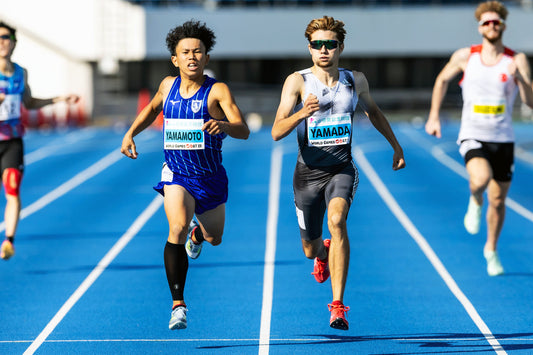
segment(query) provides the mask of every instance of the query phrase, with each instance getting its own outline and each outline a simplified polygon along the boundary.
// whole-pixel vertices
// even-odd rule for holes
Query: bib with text
[[[350,143],[351,129],[351,116],[346,113],[341,114],[337,114],[320,117],[311,117],[307,118],[307,126],[308,142],[309,146],[317,146],[315,147],[341,145]]]
[[[199,150],[204,149],[205,145],[204,137],[204,133],[201,129],[204,123],[203,119],[165,119],[164,140],[164,149],[173,150]]]

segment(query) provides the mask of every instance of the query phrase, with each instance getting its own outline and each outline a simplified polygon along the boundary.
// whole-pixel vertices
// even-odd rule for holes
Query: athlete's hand
[[[441,127],[440,120],[438,116],[432,116],[431,113],[427,121],[425,127],[426,132],[430,135],[432,135],[438,138],[441,138]]]
[[[303,106],[301,110],[305,115],[306,117],[310,117],[315,112],[319,110],[319,102],[317,97],[313,94],[309,94],[303,105]]]
[[[135,143],[133,139],[130,135],[126,135],[123,139],[121,149],[121,153],[132,159],[137,159],[138,155],[136,151],[136,147]]]
[[[406,165],[403,154],[403,151],[395,151],[393,157],[393,165],[392,167],[394,171],[399,170],[405,167]]]
[[[225,128],[227,123],[224,121],[217,120],[211,119],[203,125],[202,130],[203,131],[209,133],[207,134],[214,135],[219,134],[225,132]]]
[[[0,104],[2,104],[5,99],[6,96],[5,93],[0,93]]]

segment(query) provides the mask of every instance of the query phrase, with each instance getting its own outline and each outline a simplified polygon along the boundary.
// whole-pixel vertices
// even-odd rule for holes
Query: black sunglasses
[[[12,40],[13,38],[13,36],[9,34],[3,34],[5,35],[0,35],[0,39],[7,40]]]
[[[311,48],[318,50],[319,50],[324,46],[329,50],[334,49],[338,47],[338,41],[336,40],[313,40],[315,41],[310,41],[310,44]]]

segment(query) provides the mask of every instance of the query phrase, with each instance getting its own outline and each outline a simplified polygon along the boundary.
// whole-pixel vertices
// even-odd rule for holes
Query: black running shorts
[[[297,163],[294,173],[293,181],[294,197],[301,238],[307,241],[310,241],[321,237],[325,212],[328,205],[331,200],[336,197],[344,198],[350,206],[354,196],[359,182],[358,171],[353,161],[345,164],[329,167],[312,168],[300,162]]]
[[[23,142],[21,138],[14,138],[9,140],[4,141],[0,141],[0,172],[2,172],[8,168],[14,168],[23,172],[24,165]]]
[[[501,143],[481,142],[469,140],[469,141],[463,141],[460,148],[465,150],[464,157],[465,164],[471,159],[475,157],[480,157],[486,159],[490,164],[492,171],[494,180],[501,182],[511,182],[514,169],[514,143]],[[469,145],[470,149],[464,149],[465,145]]]

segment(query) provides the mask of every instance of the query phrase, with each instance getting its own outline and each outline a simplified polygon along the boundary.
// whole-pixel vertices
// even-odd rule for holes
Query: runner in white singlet
[[[441,105],[450,81],[460,73],[464,73],[461,82],[463,101],[461,124],[458,140],[459,150],[464,158],[468,174],[471,195],[464,221],[465,228],[471,234],[477,234],[480,228],[483,193],[487,190],[488,203],[487,216],[487,238],[484,248],[484,256],[487,262],[487,273],[491,276],[501,275],[504,271],[496,250],[505,215],[505,201],[512,178],[514,157],[514,134],[512,124],[512,111],[517,92],[525,104],[533,108],[533,95],[530,66],[524,53],[516,53],[503,45],[502,36],[506,26],[505,22],[508,12],[504,5],[496,0],[480,3],[475,12],[475,16],[478,22],[478,30],[483,39],[481,44],[457,50],[437,77],[434,87],[430,111],[426,127],[427,133],[441,138],[441,129],[439,115]]]
[[[343,305],[344,292],[349,262],[350,247],[347,232],[346,220],[358,180],[357,170],[351,156],[351,145],[354,112],[357,104],[365,111],[373,124],[389,142],[394,150],[393,159],[393,170],[405,167],[403,152],[388,122],[371,97],[367,80],[362,73],[338,68],[339,57],[343,50],[345,33],[343,22],[324,16],[309,23],[305,33],[313,63],[311,68],[296,72],[287,77],[283,87],[281,100],[272,129],[273,140],[280,140],[297,128],[299,151],[293,182],[296,210],[304,253],[309,258],[314,258],[314,275],[317,282],[324,282],[331,276],[333,302],[328,305],[331,312],[330,327],[347,331],[348,325],[345,315],[349,308]],[[322,239],[322,223],[326,210],[331,239]]]

